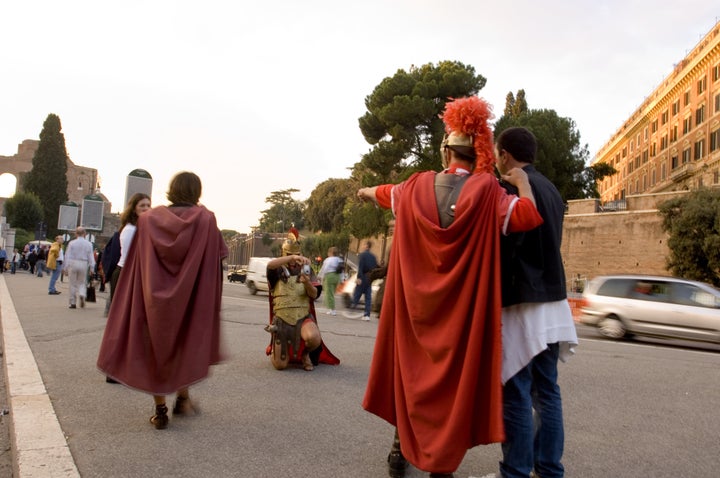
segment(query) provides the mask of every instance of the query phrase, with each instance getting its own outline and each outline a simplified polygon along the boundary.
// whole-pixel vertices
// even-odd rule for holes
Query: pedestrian
[[[344,265],[342,260],[337,255],[337,248],[333,246],[328,249],[328,257],[324,260],[320,271],[318,275],[323,284],[323,289],[325,292],[325,296],[324,300],[325,304],[328,309],[328,314],[336,316],[335,297],[335,291],[339,283],[342,270]]]
[[[46,264],[47,252],[44,246],[38,246],[37,250],[37,254],[36,267],[37,277],[43,277],[43,273],[45,272]]]
[[[11,259],[11,274],[15,274],[19,263],[21,259],[21,254],[20,254],[18,249],[14,247],[13,253]]]
[[[150,210],[151,206],[151,198],[147,194],[141,193],[134,193],[120,216],[120,229],[118,233],[114,234],[106,248],[106,259],[103,268],[110,277],[110,297],[106,304],[106,315],[109,310],[121,272],[129,253],[137,228],[138,219],[144,213]]]
[[[292,229],[282,247],[282,256],[269,261],[266,268],[266,274],[270,291],[271,323],[264,329],[271,333],[271,344],[265,351],[270,356],[273,367],[277,370],[285,370],[291,362],[300,362],[305,371],[312,371],[317,363],[339,364],[339,360],[324,346],[315,315],[314,302],[319,292],[313,281],[309,258],[302,256],[297,238],[297,231]]]
[[[197,410],[189,395],[189,386],[207,377],[210,366],[220,361],[220,317],[222,290],[222,261],[228,252],[214,214],[199,203],[202,187],[200,178],[192,172],[181,172],[172,177],[167,194],[171,206],[158,206],[139,215],[132,245],[125,253],[125,260],[114,291],[106,327],[100,349],[97,365],[104,374],[125,385],[152,395],[155,406],[150,422],[157,429],[165,429],[169,422],[166,395],[176,393],[176,398],[172,413],[176,416],[194,415]]]
[[[364,296],[364,314],[361,320],[369,321],[370,317],[372,302],[372,281],[370,278],[370,271],[378,267],[378,263],[376,257],[371,253],[372,243],[370,240],[364,242],[364,248],[363,252],[359,254],[357,278],[352,301],[351,308],[355,308],[359,302],[361,296]]]
[[[4,248],[0,248],[0,273],[4,273],[7,259],[8,259],[6,250]]]
[[[489,105],[476,96],[449,101],[443,115],[447,134],[440,146],[444,172],[417,172],[401,184],[359,189],[358,197],[392,209],[396,221],[386,280],[387,284],[363,407],[397,428],[387,461],[390,477],[404,477],[408,461],[435,477],[452,476],[470,447],[503,441],[501,370],[501,349],[500,234],[528,230],[540,223],[526,174],[520,169],[509,170],[502,178],[518,187],[521,198],[506,193],[493,174],[494,159]]]
[[[31,275],[35,275],[35,267],[37,262],[38,256],[35,246],[27,250],[26,257],[26,261],[29,267],[29,271]]]
[[[561,461],[564,445],[564,429],[560,388],[557,384],[559,359],[565,361],[578,343],[575,326],[567,299],[565,275],[561,253],[561,243],[565,205],[556,187],[534,167],[537,145],[534,135],[526,128],[514,127],[502,131],[496,141],[497,168],[502,173],[518,167],[527,174],[543,224],[539,227],[524,233],[509,234],[501,240],[502,262],[502,280],[503,404],[506,438],[502,445],[503,458],[499,465],[500,476],[507,478],[528,478],[534,470],[535,475],[545,478],[559,478],[564,476],[564,468]],[[505,187],[511,193],[516,190],[511,184]]]
[[[58,235],[49,250],[47,266],[51,273],[48,289],[48,295],[57,295],[61,293],[56,290],[56,282],[62,273],[64,258],[64,252],[62,246],[64,242],[64,239],[62,235]]]
[[[78,298],[81,309],[85,307],[85,303],[87,292],[88,274],[94,266],[93,246],[86,238],[86,229],[81,226],[76,229],[76,238],[70,241],[65,252],[65,258],[64,267],[67,272],[69,280],[69,309],[75,309]]]

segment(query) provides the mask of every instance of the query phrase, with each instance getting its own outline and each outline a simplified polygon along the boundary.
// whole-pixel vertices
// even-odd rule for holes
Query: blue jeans
[[[503,460],[499,465],[502,478],[527,478],[534,467],[536,474],[543,478],[563,478],[565,469],[561,463],[564,444],[564,432],[560,389],[557,383],[557,367],[559,352],[559,344],[548,344],[548,349],[535,356],[529,364],[515,375],[505,384],[503,392],[504,420],[506,435],[506,441],[502,444]]]
[[[353,296],[352,307],[353,308],[358,304],[361,296],[364,295],[365,302],[364,305],[364,316],[370,316],[371,310],[371,281],[363,281],[360,285],[356,285]]]
[[[49,284],[48,291],[51,292],[55,292],[56,290],[55,285],[58,278],[59,278],[62,271],[62,263],[58,263],[57,265],[56,263],[56,269],[52,271]]]

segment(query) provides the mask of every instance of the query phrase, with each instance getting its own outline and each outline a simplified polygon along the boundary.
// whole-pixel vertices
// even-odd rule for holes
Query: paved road
[[[84,309],[67,310],[67,283],[60,284],[60,296],[47,296],[46,281],[22,273],[4,279],[77,470],[62,470],[59,474],[22,476],[145,477],[243,477],[314,476],[363,478],[387,476],[384,463],[393,428],[360,408],[378,320],[368,322],[324,315],[319,318],[326,343],[342,361],[340,367],[320,366],[310,373],[297,369],[280,372],[273,370],[263,352],[269,336],[261,329],[267,319],[266,296],[250,297],[242,284],[226,284],[223,301],[225,361],[213,369],[213,375],[190,391],[203,411],[198,417],[171,420],[168,430],[156,431],[147,421],[153,410],[151,397],[118,385],[106,384],[94,365],[105,322],[102,316],[104,295]],[[564,392],[567,435],[565,462],[568,477],[716,477],[720,450],[720,353],[584,339],[576,357],[561,367],[561,384]],[[457,477],[480,476],[495,470],[501,453],[498,444],[470,450],[458,471]],[[408,478],[428,476],[414,469],[408,472]]]

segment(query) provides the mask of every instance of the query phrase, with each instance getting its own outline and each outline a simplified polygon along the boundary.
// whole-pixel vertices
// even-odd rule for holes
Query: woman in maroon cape
[[[177,393],[173,415],[190,415],[196,412],[189,398],[189,386],[207,377],[210,365],[220,362],[220,317],[222,286],[221,260],[227,256],[227,248],[217,226],[214,214],[198,203],[202,188],[200,178],[192,172],[180,172],[172,179],[167,194],[170,205],[157,207],[139,216],[137,232],[118,283],[118,290],[113,299],[96,366],[104,373],[122,384],[154,395],[155,413],[149,421],[158,429],[165,429],[168,423],[165,395]]]

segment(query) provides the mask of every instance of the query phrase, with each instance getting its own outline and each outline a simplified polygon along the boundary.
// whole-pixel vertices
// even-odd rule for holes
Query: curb
[[[13,475],[19,478],[80,477],[79,473],[45,387],[34,357],[28,343],[18,317],[4,277],[0,276],[0,324],[2,328],[4,359],[4,373],[10,413],[10,436],[13,458]]]

